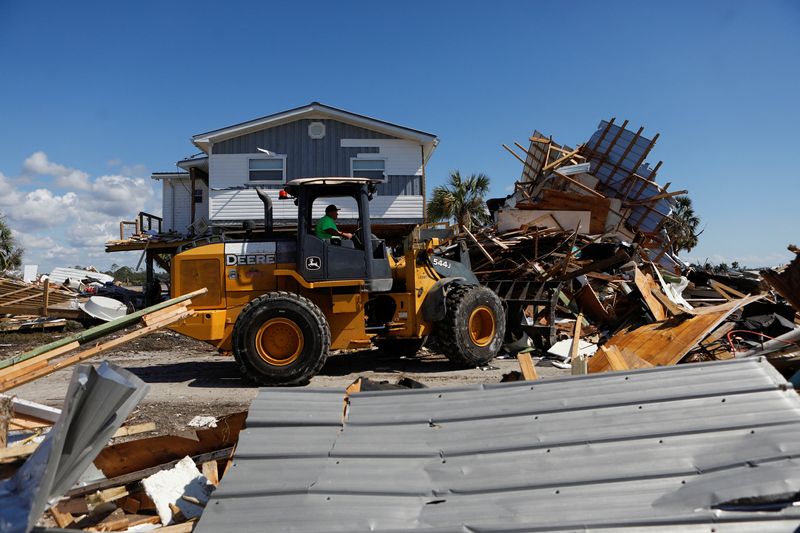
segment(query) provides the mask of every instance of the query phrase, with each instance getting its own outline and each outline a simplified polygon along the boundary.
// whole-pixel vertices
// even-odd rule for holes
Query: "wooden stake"
[[[517,358],[522,374],[525,380],[530,381],[538,379],[538,376],[535,369],[530,353],[518,353]]]
[[[583,319],[583,314],[582,312],[578,314],[575,326],[570,352],[570,357],[573,375],[581,375],[587,373],[587,363],[586,358],[579,353],[580,347],[580,336]]]

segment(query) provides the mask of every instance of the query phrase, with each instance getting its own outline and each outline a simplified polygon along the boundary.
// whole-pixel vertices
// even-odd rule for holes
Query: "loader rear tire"
[[[328,356],[330,345],[330,329],[324,314],[313,302],[297,294],[286,292],[270,292],[255,299],[245,306],[236,321],[232,334],[233,353],[243,375],[248,379],[260,385],[296,385],[303,384],[320,371]]]
[[[494,292],[482,286],[461,285],[452,287],[447,295],[446,306],[447,312],[445,318],[436,325],[437,345],[440,351],[452,362],[460,366],[473,367],[488,363],[497,355],[503,343],[506,325],[506,320],[502,302]]]

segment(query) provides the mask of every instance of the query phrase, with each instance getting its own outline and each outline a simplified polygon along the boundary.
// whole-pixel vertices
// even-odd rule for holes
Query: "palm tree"
[[[0,214],[0,272],[20,267],[22,262],[22,256],[23,252],[22,248],[18,246],[10,228],[6,223],[4,218]]]
[[[696,231],[701,219],[695,213],[692,206],[692,202],[689,196],[683,195],[675,197],[675,201],[676,205],[671,215],[673,220],[668,221],[666,225],[666,230],[672,243],[673,248],[676,253],[682,250],[691,251],[698,243],[698,238],[701,233]]]
[[[450,173],[448,184],[434,187],[432,197],[427,206],[428,219],[432,221],[453,220],[458,224],[460,231],[463,227],[469,230],[475,225],[484,225],[490,222],[490,216],[484,198],[489,190],[490,178],[484,174],[472,174],[467,179],[462,178],[459,171],[455,170]]]

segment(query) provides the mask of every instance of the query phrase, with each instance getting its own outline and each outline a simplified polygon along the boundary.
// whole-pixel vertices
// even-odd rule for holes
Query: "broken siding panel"
[[[215,156],[237,154],[260,154],[258,147],[287,156],[287,176],[289,180],[301,177],[332,176],[350,176],[350,159],[363,152],[376,153],[377,149],[342,148],[340,141],[344,138],[390,139],[390,136],[334,120],[326,119],[315,120],[303,119],[213,144],[211,159],[212,168]],[[311,139],[308,134],[308,125],[312,122],[322,122],[326,127],[325,136],[321,139]],[[210,174],[212,188],[220,186],[212,169]],[[240,183],[247,181],[247,173],[240,176]]]
[[[324,390],[262,389],[251,408],[247,429],[242,434],[233,464],[199,522],[196,532],[228,530],[367,531],[385,530],[488,531],[537,531],[607,529],[641,531],[762,530],[793,531],[800,523],[800,510],[788,505],[768,514],[714,508],[727,501],[798,490],[800,466],[795,458],[800,449],[800,398],[774,369],[764,359],[656,368],[640,371],[520,383],[351,394],[347,415],[341,420],[341,397]]]

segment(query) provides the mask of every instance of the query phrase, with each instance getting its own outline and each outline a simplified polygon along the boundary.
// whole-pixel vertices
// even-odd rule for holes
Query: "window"
[[[359,177],[383,180],[385,180],[385,165],[386,161],[382,159],[351,158],[351,173],[352,177]]]
[[[194,203],[197,204],[201,204],[203,201],[203,193],[202,189],[195,189],[194,192]]]
[[[285,158],[262,158],[249,160],[249,181],[265,181],[269,182],[282,183],[285,178]]]

